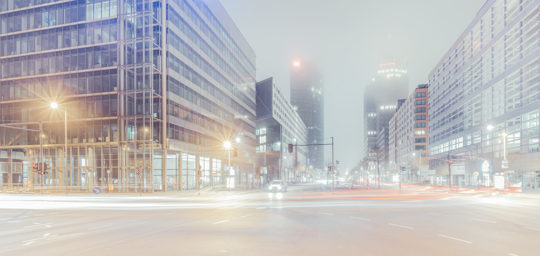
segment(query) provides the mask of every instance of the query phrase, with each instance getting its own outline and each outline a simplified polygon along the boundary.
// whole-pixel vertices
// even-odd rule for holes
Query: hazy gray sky
[[[468,25],[485,0],[290,0],[220,0],[257,54],[257,81],[271,76],[275,76],[277,85],[285,95],[289,95],[289,71],[291,60],[296,58],[309,60],[317,65],[322,73],[325,86],[325,137],[336,136],[336,159],[341,160],[345,167],[353,167],[361,159],[363,142],[362,131],[362,99],[363,89],[374,75],[378,63],[385,58],[392,57],[405,61],[409,71],[409,88],[427,81],[428,74]]]

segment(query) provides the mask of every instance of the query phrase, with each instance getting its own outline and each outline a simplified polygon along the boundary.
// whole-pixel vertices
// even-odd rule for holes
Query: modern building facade
[[[273,180],[280,179],[290,182],[302,182],[311,179],[310,169],[306,165],[308,147],[295,147],[293,153],[288,153],[288,144],[305,145],[307,137],[307,128],[297,112],[290,103],[288,99],[284,96],[276,86],[272,77],[256,83],[257,125],[256,135],[258,144],[256,148],[257,158],[257,168],[261,183],[265,183]]]
[[[377,74],[373,80],[366,88],[364,95],[364,157],[367,170],[386,169],[388,168],[389,148],[389,122],[396,110],[398,99],[406,98],[408,93],[408,84],[407,71],[404,65],[394,61],[389,61],[379,64]]]
[[[255,179],[255,54],[224,9],[217,0],[106,0],[66,1],[44,0],[12,1],[0,1],[0,160],[1,186],[26,189],[32,188],[89,190],[97,186],[120,191],[145,191],[195,189],[201,186],[219,185],[229,178],[238,186],[251,185]],[[222,146],[223,141],[241,137],[243,142],[234,146],[238,156],[230,159]],[[32,168],[35,163],[48,165],[49,169],[43,176]],[[48,108],[51,102],[57,103],[58,110]]]
[[[538,43],[540,39],[539,5],[538,1],[518,1],[488,0],[465,30],[432,71],[429,76],[430,90],[429,106],[430,150],[431,157],[430,165],[448,178],[449,164],[444,159],[451,161],[452,183],[456,185],[493,185],[493,178],[497,176],[506,178],[505,186],[522,183],[523,188],[530,187],[534,182],[535,171],[539,170],[540,162],[539,144],[540,136],[539,124],[540,112],[540,51]]]
[[[291,103],[296,110],[307,127],[307,144],[316,144],[325,143],[324,129],[324,88],[321,76],[315,67],[304,62],[296,61],[292,64],[291,74],[290,93]],[[307,164],[318,170],[325,170],[325,163],[324,152],[325,148],[321,146],[308,147],[308,157]]]
[[[394,171],[407,171],[409,178],[413,179],[428,178],[428,157],[429,159],[428,146],[429,128],[428,124],[429,120],[428,111],[429,110],[428,103],[429,93],[427,84],[422,84],[417,86],[412,94],[408,98],[398,102],[398,108],[390,121],[389,132],[391,139],[389,154],[390,154],[389,163],[390,169]]]

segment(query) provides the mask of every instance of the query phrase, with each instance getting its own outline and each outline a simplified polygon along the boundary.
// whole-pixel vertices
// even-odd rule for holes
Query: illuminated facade
[[[407,71],[404,65],[393,61],[389,61],[379,65],[376,76],[366,89],[364,95],[364,155],[366,160],[365,165],[368,170],[376,170],[378,161],[380,169],[388,169],[389,149],[389,122],[397,108],[397,100],[408,96],[408,82]]]
[[[255,157],[255,54],[224,9],[217,0],[98,0],[76,1],[35,0],[21,1],[0,1],[0,175],[0,186],[15,189],[31,190],[35,188],[55,189],[90,190],[97,187],[117,191],[156,191],[194,189],[200,186],[221,185],[226,177],[233,176],[238,186],[250,186],[254,181]],[[242,142],[234,146],[239,156],[232,158],[233,173],[228,172],[227,155],[222,146],[223,141],[242,136]],[[50,169],[42,176],[31,167],[42,160]],[[67,137],[64,133],[64,110],[67,115]],[[49,109],[49,103],[58,102],[59,110]]]
[[[304,181],[309,178],[309,171],[306,165],[307,147],[298,147],[298,153],[288,153],[288,144],[292,144],[305,145],[307,137],[307,128],[297,112],[276,86],[273,78],[269,78],[257,83],[256,87],[257,103],[257,145],[256,149],[257,157],[257,168],[261,178],[261,182],[265,183],[273,180],[280,179],[290,182],[299,182]]]
[[[518,180],[525,188],[535,182],[530,179],[540,164],[540,129],[540,51],[538,43],[540,39],[540,23],[538,19],[539,1],[499,0],[488,0],[470,24],[429,75],[430,91],[429,105],[430,153],[433,158],[429,161],[431,167],[448,176],[448,163],[440,159],[453,160],[452,169],[453,184],[478,184],[491,185],[490,180],[495,173],[504,173],[509,183]]]
[[[428,145],[429,129],[428,124],[429,120],[428,111],[429,110],[428,103],[429,93],[427,84],[422,84],[417,86],[412,94],[406,99],[400,100],[398,104],[398,108],[390,121],[389,130],[391,144],[389,145],[390,158],[389,158],[391,169],[395,171],[400,170],[406,170],[414,176],[426,171],[428,166]]]
[[[292,66],[291,73],[290,93],[291,103],[296,110],[307,127],[307,143],[311,144],[324,143],[329,141],[325,141],[324,128],[324,90],[321,76],[315,67],[311,66],[306,62],[295,61]],[[320,170],[325,170],[324,146],[315,146],[308,149],[308,165]]]

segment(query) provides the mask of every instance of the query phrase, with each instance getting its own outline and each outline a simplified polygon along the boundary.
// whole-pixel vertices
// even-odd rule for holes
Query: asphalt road
[[[310,191],[310,187],[290,187],[288,193],[272,194],[264,192],[232,192],[204,193],[199,196],[180,194],[155,194],[148,196],[124,195],[0,195],[0,255],[243,255],[522,255],[540,256],[540,197],[529,197],[518,195],[493,195],[478,193],[463,193],[411,188],[400,193],[394,189],[372,190]]]

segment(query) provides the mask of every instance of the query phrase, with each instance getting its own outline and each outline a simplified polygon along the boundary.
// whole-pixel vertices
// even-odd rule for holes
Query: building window
[[[425,145],[416,145],[415,148],[415,150],[419,151],[423,151],[427,148],[426,147]]]
[[[415,113],[424,113],[426,112],[426,108],[424,107],[416,107],[415,109]]]
[[[414,126],[416,128],[424,128],[426,127],[426,123],[424,122],[416,122]]]
[[[426,105],[426,100],[416,100],[415,103],[415,105]]]
[[[417,137],[419,138],[415,138],[415,143],[424,143],[426,142],[426,138],[424,137]]]
[[[419,92],[415,93],[415,98],[421,98],[426,97],[426,92]]]
[[[426,120],[426,115],[416,115],[415,118],[415,120]]]

